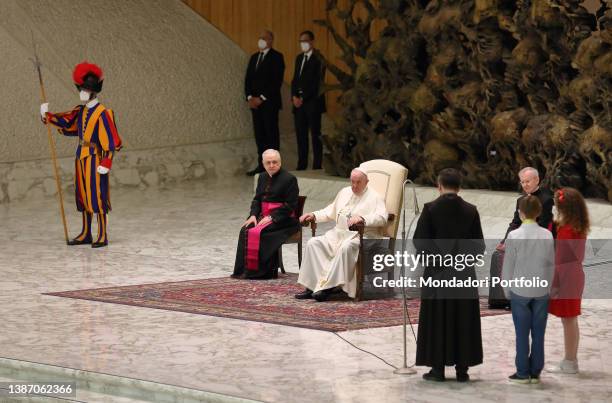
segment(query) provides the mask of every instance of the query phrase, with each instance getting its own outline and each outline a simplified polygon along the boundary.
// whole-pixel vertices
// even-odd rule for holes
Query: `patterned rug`
[[[341,294],[336,295],[329,301],[320,304],[313,300],[297,300],[292,296],[304,289],[296,284],[297,274],[281,274],[277,280],[238,280],[227,277],[177,282],[172,282],[50,293],[44,294],[55,296],[175,311],[300,327],[326,331],[341,331],[401,325],[403,321],[402,300],[394,298],[354,302]],[[419,300],[408,300],[409,314],[414,324],[418,320]],[[501,310],[488,310],[486,299],[481,299],[481,316],[500,315],[508,312]]]

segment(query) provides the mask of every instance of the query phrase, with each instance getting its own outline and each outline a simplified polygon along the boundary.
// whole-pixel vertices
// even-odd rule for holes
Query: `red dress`
[[[573,317],[581,314],[581,300],[584,287],[584,275],[582,263],[584,259],[585,252],[586,236],[577,232],[571,227],[567,225],[562,225],[557,230],[557,235],[555,255],[555,271],[552,289],[557,291],[549,302],[549,313],[559,317]]]

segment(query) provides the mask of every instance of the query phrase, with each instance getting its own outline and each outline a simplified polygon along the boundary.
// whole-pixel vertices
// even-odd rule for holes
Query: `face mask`
[[[89,101],[90,97],[90,93],[89,92],[85,90],[81,90],[79,93],[80,100],[84,102],[87,101]]]
[[[302,52],[306,53],[307,52],[310,50],[310,44],[307,42],[300,42],[300,44]]]
[[[267,48],[267,42],[263,39],[259,39],[258,42],[258,48],[261,50],[265,50],[263,49]]]

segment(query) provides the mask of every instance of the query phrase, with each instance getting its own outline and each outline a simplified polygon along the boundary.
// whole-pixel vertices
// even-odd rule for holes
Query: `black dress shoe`
[[[311,290],[307,289],[306,288],[303,292],[296,294],[293,296],[297,299],[309,299],[313,298],[313,293]]]
[[[73,239],[68,241],[67,240],[67,245],[72,246],[79,245],[90,244],[92,243],[92,239],[90,238],[85,238],[84,240],[80,240],[76,238]]]
[[[96,242],[92,243],[92,248],[97,248],[106,247],[108,245],[108,241],[103,241],[105,242]]]
[[[457,382],[468,382],[470,378],[468,374],[468,371],[469,367],[465,366],[455,366],[456,374],[456,378]]]
[[[329,298],[332,293],[333,289],[324,289],[312,294],[312,298],[313,298],[318,302],[323,302],[329,299]]]
[[[445,377],[443,372],[441,372],[437,371],[433,369],[427,373],[423,374],[423,379],[428,381],[443,382],[445,381]]]
[[[466,372],[457,372],[456,375],[456,381],[459,382],[463,383],[464,382],[468,382],[470,379],[469,374]]]

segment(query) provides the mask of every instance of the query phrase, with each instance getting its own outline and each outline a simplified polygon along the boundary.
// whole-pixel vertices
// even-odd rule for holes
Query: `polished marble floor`
[[[543,375],[543,384],[524,387],[508,384],[505,378],[513,372],[514,334],[510,315],[482,318],[485,363],[471,370],[473,383],[430,384],[422,380],[423,367],[413,376],[394,375],[393,369],[378,358],[357,349],[333,333],[261,323],[46,296],[45,292],[228,276],[233,264],[237,231],[246,214],[253,185],[247,177],[226,181],[192,182],[161,190],[117,189],[113,194],[114,211],[109,220],[110,247],[98,250],[64,246],[54,198],[0,206],[0,356],[151,381],[269,402],[316,402],[493,401],[612,401],[612,300],[584,300],[584,314],[580,319],[582,335],[579,357],[582,371],[579,376]],[[402,364],[402,327],[343,332],[339,336],[397,366]],[[551,317],[546,337],[547,361],[551,364],[562,357],[562,330],[559,320]],[[288,271],[298,271],[295,247],[287,247],[284,254]],[[77,234],[80,224],[71,204],[66,205],[72,234]],[[484,217],[482,225],[502,231],[507,221]],[[307,210],[319,207],[326,201],[315,199],[308,201]],[[408,357],[414,359],[414,341],[409,338]]]

